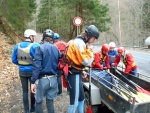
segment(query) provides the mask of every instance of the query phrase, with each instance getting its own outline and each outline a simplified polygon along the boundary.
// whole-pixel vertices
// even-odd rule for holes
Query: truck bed
[[[91,81],[95,86],[99,88],[100,93],[99,97],[100,96],[102,102],[115,113],[150,113],[150,102],[144,102],[136,103],[135,98],[130,95],[128,96],[128,100],[124,98],[120,95],[117,92],[113,87],[112,89],[103,84],[93,77],[91,77]],[[147,86],[150,86],[150,83],[148,82],[146,82],[141,79],[133,77],[131,80],[134,79],[134,83],[135,82],[145,89],[149,91],[150,87]],[[117,74],[116,75],[117,77]]]

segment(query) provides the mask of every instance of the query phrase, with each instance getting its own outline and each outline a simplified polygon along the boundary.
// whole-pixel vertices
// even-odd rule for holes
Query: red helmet
[[[101,50],[107,52],[109,51],[110,47],[108,44],[103,44]]]
[[[123,47],[119,47],[118,49],[118,53],[123,53],[125,50],[125,48]]]

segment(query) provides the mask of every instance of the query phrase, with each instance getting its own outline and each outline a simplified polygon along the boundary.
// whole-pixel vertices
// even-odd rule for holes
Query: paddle
[[[128,98],[129,96],[131,97],[130,94],[121,89],[121,88],[109,82],[109,81],[108,81],[103,78],[95,74],[95,73],[92,72],[93,75],[96,75],[99,78],[95,80],[98,80],[99,81],[99,79],[102,79],[104,81],[108,83],[117,89],[117,91],[122,97],[121,92],[124,92],[126,95],[128,95]],[[128,92],[130,92],[129,90]],[[95,78],[94,79],[95,79]]]
[[[150,95],[150,92],[144,89],[135,83],[124,76],[117,70],[115,70],[123,79],[123,81],[129,84],[135,89],[140,92],[144,93],[148,95]]]
[[[111,73],[107,71],[111,76],[118,80],[119,85],[120,85],[124,88],[134,97],[135,97],[136,102],[145,102],[149,100],[150,99],[147,99],[141,96],[143,94],[139,94],[139,92],[138,92],[134,89],[122,81],[121,80]],[[124,92],[121,92],[121,94],[127,101],[127,98],[128,97],[129,98],[130,98],[129,95],[124,94]],[[126,96],[127,96],[126,98],[125,96]]]
[[[118,80],[118,83],[128,91],[130,92],[130,91],[136,94],[137,94],[137,91],[131,87],[126,83],[121,80],[117,77],[111,73],[107,71],[105,72],[109,73],[114,79]]]
[[[90,71],[89,78],[89,103],[86,113],[92,113],[91,98],[91,68],[90,66],[90,70],[89,73]]]

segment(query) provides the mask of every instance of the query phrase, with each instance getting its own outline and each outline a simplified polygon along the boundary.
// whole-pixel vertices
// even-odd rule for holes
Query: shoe
[[[57,96],[62,96],[62,93],[57,93]]]
[[[35,112],[35,106],[34,106],[30,108],[30,112]]]

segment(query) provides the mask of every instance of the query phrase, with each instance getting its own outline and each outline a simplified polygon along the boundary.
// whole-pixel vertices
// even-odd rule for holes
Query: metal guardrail
[[[123,45],[123,47],[131,48],[135,48],[144,49],[150,49],[148,47],[144,47],[136,46],[129,46]]]
[[[149,48],[147,47],[133,46],[123,45],[122,47],[130,48],[134,48],[145,49],[149,50]],[[100,44],[95,43],[92,45],[101,46],[101,44]],[[118,47],[119,47],[119,46],[118,45]]]

